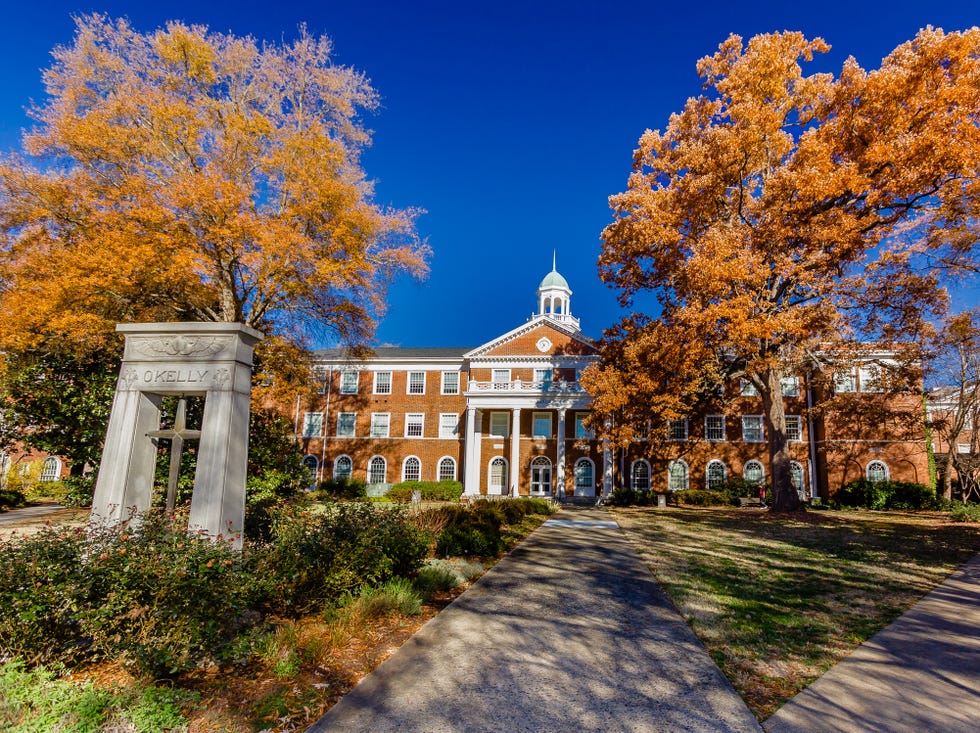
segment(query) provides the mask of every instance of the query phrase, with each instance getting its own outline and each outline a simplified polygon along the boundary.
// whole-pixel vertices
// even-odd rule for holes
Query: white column
[[[511,440],[510,477],[510,492],[512,496],[519,496],[520,458],[520,408],[513,408],[512,413]]]
[[[478,429],[477,420],[478,411],[473,406],[467,406],[464,451],[464,491],[466,495],[479,495],[479,446],[481,435]]]
[[[562,408],[558,410],[557,439],[557,466],[556,470],[557,492],[558,499],[564,498],[565,494],[565,462],[566,418],[566,409]]]
[[[612,452],[607,438],[603,438],[602,442],[603,460],[603,497],[608,498],[611,494],[613,486],[613,471],[614,467],[613,463]]]

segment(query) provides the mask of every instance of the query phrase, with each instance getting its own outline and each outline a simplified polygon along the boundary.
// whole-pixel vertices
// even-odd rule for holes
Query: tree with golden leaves
[[[372,334],[375,317],[384,309],[385,284],[399,272],[420,276],[426,271],[427,248],[415,235],[413,210],[384,209],[372,201],[372,185],[361,168],[360,154],[371,138],[359,115],[377,107],[377,95],[363,74],[332,63],[329,39],[309,35],[303,27],[291,44],[266,44],[175,22],[151,33],[138,33],[126,21],[91,15],[78,18],[73,44],[55,49],[53,65],[43,74],[48,100],[30,111],[37,124],[24,138],[24,155],[0,158],[0,349],[24,350],[52,340],[88,350],[104,344],[117,321],[148,320],[236,321],[277,334],[326,329],[345,341],[359,344]]]
[[[835,352],[869,338],[890,344],[926,333],[928,316],[946,302],[934,262],[975,263],[980,182],[980,29],[951,33],[929,27],[888,55],[877,70],[865,71],[850,57],[839,74],[804,74],[803,65],[830,46],[792,31],[755,36],[746,44],[734,34],[697,65],[707,91],[671,117],[664,131],[647,131],[641,137],[627,191],[610,199],[616,218],[604,231],[599,273],[628,306],[637,293],[655,292],[662,310],[656,318],[633,316],[606,335],[604,361],[586,378],[597,409],[629,424],[643,412],[669,420],[702,401],[718,399],[725,381],[740,377],[754,384],[762,399],[776,510],[795,510],[799,500],[791,484],[781,380],[817,365],[828,371],[846,362]],[[616,441],[629,440],[631,429],[622,423]]]

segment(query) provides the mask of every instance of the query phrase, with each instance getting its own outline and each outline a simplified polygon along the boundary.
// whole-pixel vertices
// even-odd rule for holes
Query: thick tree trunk
[[[760,376],[763,383],[760,390],[765,414],[766,435],[769,451],[772,491],[771,510],[777,512],[790,512],[799,511],[802,507],[797,490],[792,486],[791,469],[791,461],[787,446],[784,402],[782,394],[782,372],[778,370],[770,370]]]
[[[952,501],[952,470],[953,468],[951,458],[947,453],[943,469],[942,494],[943,498],[949,501]]]

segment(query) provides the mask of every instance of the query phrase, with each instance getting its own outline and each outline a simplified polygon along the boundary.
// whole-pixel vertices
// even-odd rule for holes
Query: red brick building
[[[467,495],[594,496],[620,486],[661,491],[705,487],[733,476],[765,483],[769,467],[760,399],[746,385],[731,385],[733,399],[724,414],[700,415],[670,423],[668,449],[644,440],[615,452],[595,439],[584,425],[592,399],[579,385],[580,372],[599,358],[595,343],[581,332],[579,320],[571,314],[571,288],[554,268],[538,286],[536,314],[527,322],[476,348],[377,348],[371,358],[355,359],[338,349],[317,352],[317,368],[324,380],[320,402],[297,414],[297,436],[308,453],[305,460],[321,479],[346,475],[365,479],[375,492],[403,480],[460,479]],[[912,424],[884,419],[880,369],[887,368],[887,354],[869,352],[865,361],[830,378],[820,374],[803,374],[783,380],[794,480],[803,496],[827,498],[846,482],[860,477],[928,482],[927,457],[922,419]],[[909,395],[910,404],[922,405],[920,395]]]

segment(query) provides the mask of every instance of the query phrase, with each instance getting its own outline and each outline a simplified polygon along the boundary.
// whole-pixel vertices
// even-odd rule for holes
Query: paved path
[[[400,733],[601,731],[605,733],[661,731],[759,732],[761,727],[678,614],[606,511],[591,510],[565,510],[557,514],[428,624],[316,723],[309,731],[396,731]]]
[[[0,525],[7,525],[22,521],[39,518],[56,512],[66,508],[58,504],[41,504],[38,505],[12,509],[6,512],[0,513]]]
[[[958,570],[903,616],[868,641],[776,712],[764,725],[769,733],[825,733],[878,731],[892,733],[971,733],[980,730],[980,556]]]

